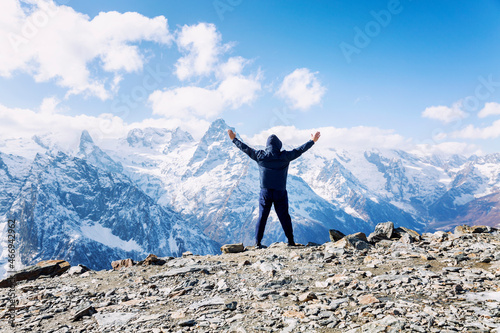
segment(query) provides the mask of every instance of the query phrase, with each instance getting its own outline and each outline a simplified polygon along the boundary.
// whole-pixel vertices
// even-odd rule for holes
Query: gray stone
[[[368,332],[372,333],[387,332],[391,329],[391,332],[399,332],[403,330],[404,326],[404,320],[395,317],[390,315],[379,320],[368,323],[361,326],[361,327],[346,331],[348,333],[355,333]]]
[[[329,232],[329,234],[331,242],[335,242],[345,237],[345,234],[340,231],[334,229],[330,229]]]
[[[94,317],[97,321],[100,327],[111,326],[117,326],[124,325],[126,324],[137,316],[137,314],[136,313],[124,312],[111,312],[113,313],[95,314]]]
[[[371,243],[375,243],[381,240],[386,239],[391,239],[393,235],[394,230],[394,226],[393,222],[386,222],[382,223],[378,223],[375,228],[374,232],[370,234],[367,240],[367,241]]]
[[[7,288],[11,287],[15,283],[26,280],[33,280],[38,278],[42,276],[48,276],[52,277],[63,274],[65,272],[70,268],[70,264],[66,261],[62,260],[46,260],[37,263],[36,265],[31,266],[19,271],[12,275],[7,278],[0,281],[0,288]]]
[[[350,249],[361,250],[365,250],[371,247],[370,243],[367,242],[366,235],[363,233],[356,233],[347,236],[336,242],[327,244],[325,250],[330,253],[336,253],[330,248]]]
[[[226,308],[227,309],[232,311],[236,310],[237,306],[237,302],[235,301],[233,301],[225,304]]]
[[[242,252],[246,249],[245,248],[243,245],[243,243],[238,243],[240,244],[226,244],[221,247],[221,252],[224,253],[237,253]]]
[[[204,301],[196,302],[194,303],[189,306],[189,309],[194,310],[198,309],[202,307],[218,305],[223,305],[225,304],[225,300],[218,296],[207,299],[203,300]]]
[[[136,264],[145,266],[152,265],[163,265],[167,262],[165,259],[159,258],[155,255],[154,254],[150,254],[143,260],[138,262],[138,263]]]
[[[181,327],[190,327],[195,326],[197,322],[195,320],[191,319],[189,320],[187,320],[179,322],[178,325]]]
[[[89,268],[81,264],[78,264],[80,265],[70,267],[70,268],[67,272],[67,274],[72,275],[79,275],[91,270]]]
[[[153,276],[153,277],[157,278],[161,278],[179,275],[183,275],[188,273],[206,270],[209,268],[207,266],[194,265],[192,266],[183,267],[175,269],[171,269],[165,272],[160,273]]]
[[[360,240],[366,242],[368,241],[365,234],[361,232],[357,232],[359,233],[356,233],[345,236],[346,239],[353,240]]]
[[[93,306],[92,304],[86,304],[74,310],[73,315],[71,319],[72,321],[76,321],[80,319],[85,316],[91,316],[95,313],[97,312]]]
[[[128,259],[117,260],[110,263],[113,269],[113,270],[117,270],[128,267],[131,267],[135,265],[135,263],[132,259],[128,258]]]
[[[394,230],[393,235],[392,237],[397,238],[401,238],[406,237],[407,241],[400,240],[403,242],[408,243],[413,243],[421,241],[422,239],[421,235],[417,232],[411,229],[404,227],[399,227],[395,229]]]
[[[448,239],[449,238],[449,234],[445,232],[441,231],[436,231],[432,236],[435,240],[439,241],[443,241]]]
[[[302,302],[306,302],[317,298],[316,294],[312,292],[307,292],[298,296],[299,301]]]

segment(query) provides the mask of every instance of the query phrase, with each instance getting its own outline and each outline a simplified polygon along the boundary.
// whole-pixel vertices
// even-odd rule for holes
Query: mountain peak
[[[94,142],[92,138],[87,130],[83,130],[80,139],[80,146],[81,148],[82,144],[87,143],[94,144]]]
[[[223,129],[229,128],[229,127],[224,120],[225,119],[219,118],[212,122],[212,125],[211,123],[210,128],[214,128]]]
[[[229,140],[227,134],[227,130],[230,129],[234,130],[235,129],[227,125],[225,121],[221,118],[214,120],[206,132],[201,140],[201,142],[208,145],[216,141],[222,142],[226,140]]]
[[[137,128],[130,131],[127,136],[127,141],[130,147],[145,147],[158,150],[163,152],[170,151],[185,143],[189,143],[194,141],[191,135],[187,132],[178,127],[174,130],[162,128],[155,128],[150,127],[142,129]]]
[[[124,170],[121,164],[116,162],[107,154],[100,149],[94,142],[88,131],[84,130],[81,135],[79,149],[77,156],[78,157],[86,159],[89,163],[102,169],[111,172],[120,172]]]

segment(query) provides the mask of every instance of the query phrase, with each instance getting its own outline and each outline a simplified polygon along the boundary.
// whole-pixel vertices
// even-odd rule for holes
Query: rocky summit
[[[231,249],[220,255],[199,256],[188,252],[177,258],[149,256],[141,261],[126,260],[115,262],[109,270],[93,271],[79,265],[46,274],[38,272],[10,287],[0,288],[0,325],[5,332],[211,332],[500,332],[500,232],[494,228],[459,226],[454,231],[419,234],[407,228],[395,228],[390,222],[376,227],[368,237],[361,233],[344,236],[321,245],[312,243],[290,247],[283,243],[275,243],[264,249],[243,248],[238,245],[225,247]],[[9,305],[14,299],[17,303],[14,309]],[[15,326],[11,327],[11,314]],[[66,266],[56,261],[58,267]]]

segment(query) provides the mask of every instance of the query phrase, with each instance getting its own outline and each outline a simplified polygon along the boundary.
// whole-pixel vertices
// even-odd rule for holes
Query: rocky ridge
[[[335,231],[331,232],[332,241],[322,245],[308,244],[304,246],[288,247],[283,243],[273,243],[266,249],[257,250],[250,247],[226,246],[223,254],[200,256],[186,252],[179,258],[150,256],[138,263],[128,259],[114,264],[111,270],[94,271],[75,265],[58,276],[39,276],[36,280],[19,281],[15,287],[15,298],[18,302],[14,312],[8,309],[12,297],[6,288],[0,289],[0,326],[9,328],[9,315],[14,313],[15,332],[288,332],[500,332],[500,232],[494,228],[459,226],[454,231],[420,234],[405,228],[395,228],[390,222],[378,225],[368,237],[361,233],[345,236]]]

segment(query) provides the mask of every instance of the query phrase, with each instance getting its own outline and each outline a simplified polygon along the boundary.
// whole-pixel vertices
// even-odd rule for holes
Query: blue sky
[[[448,152],[498,152],[500,148],[500,26],[499,21],[500,1],[429,1],[407,0],[393,1],[271,1],[265,0],[167,1],[35,1],[35,5],[14,0],[0,0],[3,8],[12,8],[0,15],[4,23],[0,47],[0,119],[9,128],[1,128],[4,135],[20,135],[38,130],[55,132],[110,121],[106,128],[90,128],[91,133],[101,130],[102,136],[118,134],[134,126],[182,126],[199,136],[210,122],[221,116],[252,142],[271,132],[277,132],[299,142],[304,133],[318,129],[328,133],[331,146],[342,145],[369,148],[370,144],[407,149],[423,143],[439,147]]]

